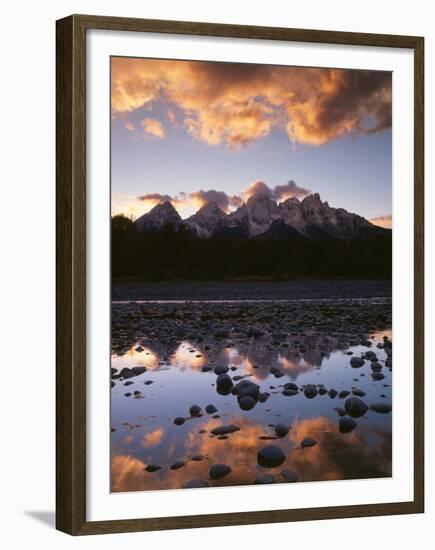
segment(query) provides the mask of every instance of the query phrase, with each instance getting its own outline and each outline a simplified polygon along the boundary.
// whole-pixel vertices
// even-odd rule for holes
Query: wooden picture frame
[[[421,37],[249,26],[75,15],[57,21],[56,35],[57,77],[56,83],[57,105],[56,175],[57,181],[57,302],[56,465],[57,469],[56,526],[59,530],[75,535],[251,524],[384,515],[422,513],[424,509],[424,374],[423,366],[424,280],[423,239],[424,215],[424,41]],[[414,500],[407,502],[250,512],[201,515],[87,522],[86,515],[86,32],[91,29],[98,29],[252,39],[258,39],[412,49],[414,58],[414,190],[415,200],[414,251],[415,296],[414,415]]]

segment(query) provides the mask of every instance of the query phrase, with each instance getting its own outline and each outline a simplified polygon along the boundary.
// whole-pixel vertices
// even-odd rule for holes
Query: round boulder
[[[278,447],[274,445],[269,445],[259,450],[257,456],[257,461],[260,466],[267,468],[274,468],[280,466],[285,460],[285,455],[283,451]]]
[[[345,410],[351,417],[356,418],[362,417],[367,411],[368,407],[365,402],[357,397],[351,397],[346,400],[345,405]]]
[[[357,423],[351,418],[347,417],[344,417],[339,419],[339,431],[342,433],[348,433],[352,431],[357,427]]]

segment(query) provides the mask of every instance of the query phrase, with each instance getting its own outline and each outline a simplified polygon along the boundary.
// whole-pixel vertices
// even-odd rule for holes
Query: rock
[[[140,353],[144,351],[144,348],[142,346],[138,345],[135,349],[136,352]]]
[[[317,442],[314,438],[308,437],[306,437],[302,440],[301,445],[302,448],[311,447],[315,446],[317,443]]]
[[[143,383],[146,385],[150,385],[154,383],[152,380],[147,380]]]
[[[210,486],[208,482],[204,480],[196,479],[194,479],[189,481],[185,484],[183,486],[184,489],[197,488],[203,488],[208,487]]]
[[[270,393],[266,392],[260,392],[258,396],[258,400],[261,404],[262,403],[266,402],[269,397],[270,397]]]
[[[131,369],[131,371],[135,374],[133,375],[137,376],[144,373],[147,370],[146,367],[142,366],[136,366]]]
[[[367,394],[362,390],[354,387],[352,391],[353,395],[360,397],[363,397]]]
[[[392,405],[389,403],[379,402],[381,403],[377,403],[371,404],[369,408],[373,411],[378,413],[385,414],[389,413],[392,409]]]
[[[277,437],[281,438],[286,437],[290,429],[290,427],[286,425],[280,423],[275,425],[274,429],[277,436]]]
[[[203,365],[205,366],[202,366],[201,371],[204,372],[211,372],[209,371],[213,370],[211,366],[207,365]]]
[[[365,360],[364,359],[360,357],[355,356],[350,358],[350,365],[354,368],[359,368],[363,366],[365,362]]]
[[[311,399],[317,396],[318,392],[317,387],[311,384],[309,384],[305,386],[304,391],[304,395],[309,399]]]
[[[233,424],[228,424],[230,425],[224,425],[216,427],[211,430],[212,435],[225,435],[231,433],[233,433],[240,430],[240,427],[237,426]]]
[[[385,377],[385,375],[380,372],[372,372],[371,376],[374,381],[379,381],[384,379]]]
[[[294,472],[287,470],[283,470],[280,474],[285,481],[285,482],[290,483],[297,482],[298,478],[297,474]]]
[[[127,379],[131,378],[135,376],[134,372],[130,369],[126,367],[119,372],[121,378]]]
[[[216,413],[218,409],[212,404],[210,404],[205,407],[205,411],[209,414],[211,414]]]
[[[118,372],[118,369],[117,369],[113,367],[111,367],[111,376],[112,376]]]
[[[146,471],[150,473],[155,472],[161,469],[161,466],[152,464],[150,464],[145,467],[145,471]]]
[[[253,382],[249,380],[244,379],[236,385],[237,395],[239,399],[248,396],[252,398],[256,401],[258,399],[259,391],[259,386]]]
[[[124,395],[124,396],[129,397],[132,395],[130,392],[126,392]]]
[[[287,389],[283,389],[283,391],[281,393],[286,396],[293,396],[298,394],[300,392],[297,390]]]
[[[382,368],[383,368],[382,364],[376,361],[371,364],[371,370],[374,372],[381,372]]]
[[[172,470],[175,470],[180,468],[184,466],[185,462],[180,460],[175,462],[170,466],[171,471]]]
[[[339,392],[338,396],[341,400],[342,399],[348,396],[349,394],[350,396],[350,392],[346,390],[343,390]]]
[[[230,392],[233,386],[233,382],[229,375],[225,374],[223,374],[218,376],[216,382],[216,386],[217,392],[221,394],[226,395]]]
[[[193,455],[191,458],[192,461],[201,461],[205,459],[205,456],[201,454],[196,454],[198,455]]]
[[[216,464],[211,467],[209,471],[209,475],[212,480],[218,480],[229,474],[231,472],[231,468],[225,464]]]
[[[130,386],[130,385],[134,384],[134,382],[130,380],[127,381],[122,385],[126,386]]]
[[[319,393],[319,395],[324,395],[328,393],[327,389],[324,387],[320,387],[318,391]]]
[[[194,404],[190,407],[189,412],[191,416],[199,416],[201,413],[201,407],[198,407],[200,406]]]
[[[295,383],[289,382],[285,384],[284,387],[285,390],[293,390],[297,392],[299,391],[299,388]]]
[[[357,426],[356,422],[351,418],[347,417],[344,417],[339,419],[339,431],[342,433],[348,433],[355,429]]]
[[[364,355],[366,359],[371,361],[375,361],[377,360],[377,356],[375,352],[371,351],[366,351]]]
[[[344,409],[340,407],[336,407],[333,409],[337,412],[338,416],[342,417],[345,416],[346,412],[345,409]]]
[[[221,339],[228,338],[230,334],[228,330],[224,329],[219,329],[214,332],[214,336],[217,338]]]
[[[366,413],[368,409],[366,403],[357,397],[351,397],[346,400],[345,405],[345,410],[351,417],[356,418],[362,417]]]
[[[112,389],[115,385],[115,383],[112,379],[111,383],[111,387]]]
[[[276,479],[274,475],[270,474],[263,474],[255,479],[255,484],[271,484],[276,482]]]
[[[214,369],[214,373],[217,375],[225,374],[229,371],[229,367],[224,365],[219,365],[221,366],[216,366]]]
[[[264,332],[260,329],[256,327],[251,327],[253,328],[248,329],[247,333],[248,337],[259,338],[264,335]]]
[[[283,451],[278,447],[274,445],[269,445],[259,450],[257,456],[257,461],[260,466],[267,468],[274,468],[280,466],[285,460],[285,455]]]
[[[245,397],[240,398],[239,397],[238,402],[240,409],[245,410],[250,410],[256,406],[257,401],[253,398],[249,396],[245,396]]]
[[[334,389],[330,389],[328,392],[328,396],[332,399],[334,399],[338,394],[338,392]]]
[[[181,417],[176,417],[173,422],[176,425],[181,425],[185,423],[185,418]]]

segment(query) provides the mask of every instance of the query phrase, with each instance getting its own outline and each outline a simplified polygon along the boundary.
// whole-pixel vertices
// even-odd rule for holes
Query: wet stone
[[[305,437],[301,442],[301,447],[303,448],[316,446],[317,442],[314,438],[310,437]]]
[[[229,474],[231,472],[231,468],[228,465],[219,463],[212,466],[209,471],[209,475],[212,480],[218,480]]]
[[[211,433],[215,435],[223,435],[231,433],[233,433],[240,430],[240,427],[237,426],[233,424],[228,424],[230,425],[225,425],[216,427],[211,430]]]
[[[280,474],[284,481],[288,483],[292,483],[297,482],[298,478],[297,474],[295,472],[287,470],[283,470]]]
[[[201,407],[197,405],[192,405],[189,410],[189,412],[191,416],[200,416],[201,412]]]
[[[205,488],[210,486],[208,482],[205,480],[197,479],[193,479],[184,484],[183,487],[184,489],[199,488]]]
[[[351,418],[347,417],[344,417],[339,419],[339,431],[342,433],[348,433],[352,431],[357,427],[357,423]]]
[[[280,466],[285,460],[285,455],[283,451],[278,447],[274,445],[269,445],[259,450],[257,456],[257,461],[260,466],[267,468],[274,468]]]
[[[358,418],[362,416],[367,412],[368,408],[365,402],[357,397],[351,397],[346,400],[345,405],[345,410],[350,416],[354,418]]]
[[[379,402],[381,403],[377,403],[371,404],[369,408],[373,411],[378,413],[385,414],[390,413],[392,409],[392,405],[389,403],[383,402]]]
[[[255,484],[271,484],[276,482],[276,479],[274,475],[270,474],[263,474],[255,479]]]
[[[145,467],[145,471],[152,473],[157,471],[161,469],[162,467],[158,465],[152,464],[150,464]]]

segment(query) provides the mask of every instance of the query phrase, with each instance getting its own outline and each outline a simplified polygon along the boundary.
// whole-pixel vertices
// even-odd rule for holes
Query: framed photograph
[[[73,15],[57,22],[57,528],[72,535],[417,513],[424,510],[423,353],[423,38],[417,37]]]

